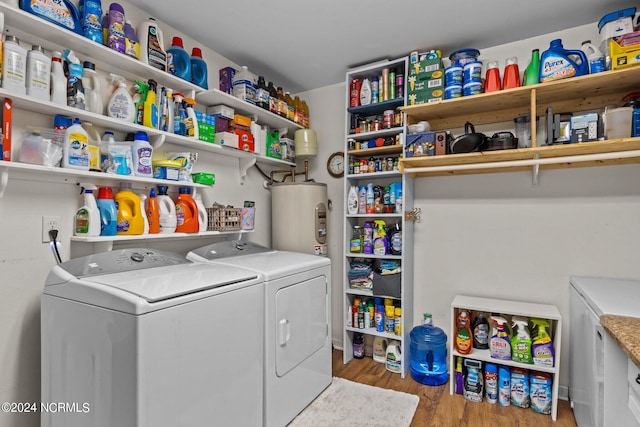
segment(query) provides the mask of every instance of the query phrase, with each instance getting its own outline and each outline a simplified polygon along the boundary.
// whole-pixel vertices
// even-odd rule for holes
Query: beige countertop
[[[605,314],[600,317],[600,321],[605,330],[609,333],[636,365],[640,368],[640,318]]]

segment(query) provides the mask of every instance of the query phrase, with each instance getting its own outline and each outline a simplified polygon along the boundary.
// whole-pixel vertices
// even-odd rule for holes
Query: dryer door
[[[310,356],[322,348],[328,340],[328,305],[327,280],[326,276],[322,275],[281,288],[277,291],[275,296],[276,332],[275,336],[276,368],[277,377],[282,377]]]

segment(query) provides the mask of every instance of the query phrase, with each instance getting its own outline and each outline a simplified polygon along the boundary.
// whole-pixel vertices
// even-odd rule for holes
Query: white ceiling
[[[234,0],[230,1],[190,0],[179,2],[172,0],[131,0],[134,5],[197,40],[235,63],[248,66],[250,70],[294,93],[343,82],[347,68],[381,59],[403,56],[414,50],[440,49],[445,57],[455,50],[466,47],[485,48],[599,21],[604,14],[637,5],[635,0],[400,0],[318,0],[314,1],[296,0]]]

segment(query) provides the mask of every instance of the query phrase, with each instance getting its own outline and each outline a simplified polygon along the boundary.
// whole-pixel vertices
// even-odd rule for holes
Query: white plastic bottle
[[[84,192],[84,205],[76,211],[74,222],[74,234],[77,236],[85,236],[90,237],[99,236],[101,231],[101,224],[100,213],[93,192],[98,189],[92,184],[87,184],[81,183],[80,185]]]
[[[100,145],[100,167],[103,172],[107,172],[111,164],[111,156],[109,151],[115,144],[115,138],[113,132],[109,131],[106,131],[103,136]]]
[[[132,146],[133,170],[135,176],[150,178],[153,178],[152,163],[153,148],[150,144],[146,132],[142,131],[137,131]]]
[[[107,107],[107,116],[119,119],[128,122],[133,123],[136,118],[136,111],[133,99],[127,88],[125,80],[120,76],[111,73],[112,81],[117,84],[117,87],[110,98]]]
[[[100,164],[101,163],[100,144],[101,142],[99,133],[92,123],[84,121],[82,125],[87,133],[88,139],[89,161],[89,170],[100,172],[102,170]]]
[[[67,104],[67,79],[64,73],[62,61],[62,55],[59,51],[54,51],[52,56],[51,69],[51,85],[50,98],[53,103],[66,106]]]
[[[208,223],[208,215],[200,193],[196,193],[194,196],[194,199],[198,208],[199,226],[199,232],[203,232],[207,231]]]
[[[160,213],[160,233],[171,233],[175,232],[177,225],[177,218],[175,210],[175,205],[172,199],[167,194],[168,186],[157,185],[158,195],[156,196]]]
[[[362,82],[361,86],[360,95],[360,104],[363,105],[367,105],[371,104],[372,100],[372,90],[370,80],[366,77]]]
[[[164,44],[162,35],[162,31],[158,27],[157,22],[151,17],[140,25],[137,32],[140,44],[140,52],[139,61],[166,72],[167,70],[167,55],[163,48]]]
[[[148,218],[146,214],[146,207],[145,207],[148,196],[146,194],[142,193],[137,193],[140,199],[140,211],[144,213],[143,218],[143,234],[149,234],[149,223]]]
[[[242,66],[242,70],[236,73],[233,78],[233,84],[232,95],[249,103],[256,104],[256,83],[253,74],[249,72],[247,66]]]
[[[2,73],[2,82],[3,88],[10,92],[25,95],[26,91],[27,51],[19,45],[19,41],[17,37],[11,35],[7,35],[3,44]]]
[[[85,61],[83,64],[82,78],[83,88],[85,95],[86,108],[87,110],[97,114],[103,114],[104,106],[103,107],[102,91],[100,79],[95,69],[95,65],[89,61]]]
[[[350,190],[349,190],[347,203],[348,207],[348,214],[350,215],[354,215],[358,213],[358,191],[356,187],[357,186],[351,186]]]
[[[586,54],[589,65],[589,73],[592,74],[602,72],[606,70],[605,58],[598,47],[591,43],[591,40],[587,40],[582,43],[581,50]]]
[[[195,101],[190,98],[184,98],[184,100],[187,105],[186,107],[187,117],[190,124],[187,124],[187,136],[194,137],[195,139],[199,139],[199,131],[198,126],[197,117],[193,108],[193,105],[195,105]]]
[[[62,163],[63,167],[84,170],[89,170],[89,159],[88,136],[86,131],[82,127],[81,122],[78,118],[74,118],[73,125],[66,129],[63,150],[63,156]]]
[[[46,101],[50,101],[50,87],[51,59],[45,53],[43,48],[38,45],[32,45],[32,49],[27,54],[26,90],[27,95]]]

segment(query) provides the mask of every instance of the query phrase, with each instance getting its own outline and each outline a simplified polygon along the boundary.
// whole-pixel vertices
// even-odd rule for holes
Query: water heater
[[[290,182],[288,183],[273,183],[272,188],[272,245],[274,249],[322,255],[327,255],[327,202],[328,196],[326,184],[311,182]]]

